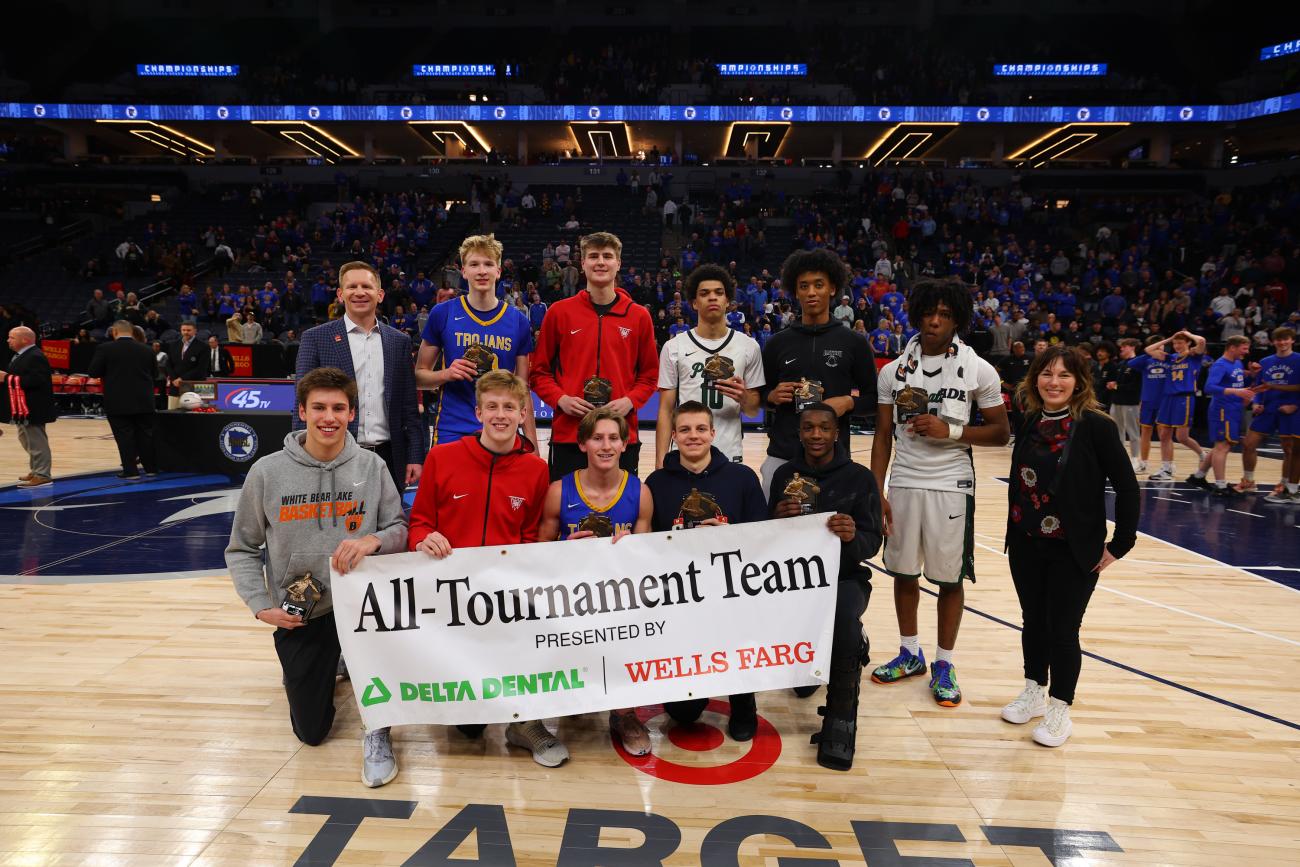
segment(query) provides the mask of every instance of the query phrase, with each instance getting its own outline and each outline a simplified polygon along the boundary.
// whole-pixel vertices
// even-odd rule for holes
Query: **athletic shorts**
[[[1250,425],[1250,430],[1264,435],[1293,436],[1300,436],[1300,410],[1287,414],[1281,413],[1275,408],[1270,408],[1255,416]]]
[[[1236,406],[1211,404],[1207,414],[1207,424],[1211,437],[1211,441],[1215,443],[1226,441],[1230,444],[1237,444],[1240,440],[1240,434],[1242,407]]]
[[[1193,414],[1193,394],[1177,394],[1175,395],[1168,395],[1163,398],[1157,420],[1158,424],[1170,427],[1179,427],[1191,425]]]
[[[1144,426],[1153,427],[1157,424],[1157,419],[1162,400],[1153,400],[1151,401],[1143,401],[1140,405],[1140,424]]]
[[[891,487],[887,495],[892,513],[891,533],[885,540],[883,559],[886,570],[896,578],[915,579],[923,576],[934,584],[958,584],[964,579],[975,580],[973,565],[974,511],[974,496],[958,492]]]

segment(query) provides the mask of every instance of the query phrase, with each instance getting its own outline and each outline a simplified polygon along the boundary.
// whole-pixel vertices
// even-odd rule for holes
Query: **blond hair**
[[[578,429],[578,442],[584,442],[593,436],[598,422],[604,420],[612,420],[617,424],[621,440],[627,441],[629,434],[629,426],[626,418],[608,406],[601,406],[590,411],[581,419]]]
[[[529,390],[527,384],[519,377],[511,371],[500,369],[496,369],[482,375],[475,385],[476,404],[481,405],[483,396],[490,392],[505,392],[518,401],[522,407],[528,404]]]
[[[495,239],[494,233],[484,235],[473,235],[464,239],[459,248],[458,254],[463,267],[467,256],[473,253],[479,253],[492,259],[496,264],[500,265],[503,257],[503,245]]]
[[[622,241],[615,235],[608,232],[594,232],[581,237],[580,242],[580,253],[583,258],[590,249],[612,249],[621,261]]]

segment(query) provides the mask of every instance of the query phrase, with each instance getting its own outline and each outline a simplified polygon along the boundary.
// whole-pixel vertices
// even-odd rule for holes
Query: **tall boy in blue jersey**
[[[500,278],[503,247],[491,234],[466,237],[460,247],[461,272],[469,285],[469,293],[437,304],[426,322],[416,362],[415,378],[418,389],[437,389],[430,415],[434,446],[458,440],[482,429],[476,415],[475,381],[488,369],[504,369],[528,381],[528,355],[533,350],[532,332],[526,315],[497,297],[497,284]],[[537,445],[533,407],[527,405],[524,412],[524,438]],[[465,355],[469,352],[479,355],[485,362],[479,365]]]
[[[1223,355],[1212,364],[1203,391],[1211,398],[1207,418],[1207,423],[1214,445],[1202,460],[1197,470],[1186,481],[1200,487],[1211,488],[1205,476],[1212,465],[1215,479],[1212,491],[1215,495],[1225,497],[1241,496],[1241,492],[1226,483],[1226,461],[1232,445],[1240,441],[1240,426],[1245,402],[1253,399],[1255,392],[1245,386],[1247,372],[1241,360],[1249,353],[1250,339],[1243,336],[1228,337]],[[1252,363],[1250,374],[1258,373],[1260,365]]]
[[[1135,467],[1135,472],[1139,473],[1146,472],[1152,437],[1155,430],[1160,407],[1168,374],[1168,367],[1163,358],[1158,359],[1143,352],[1125,361],[1128,367],[1139,372],[1142,377],[1140,400],[1140,453],[1138,462]],[[1147,342],[1147,347],[1160,347],[1166,341],[1161,335],[1153,335]]]
[[[1160,343],[1149,345],[1145,351],[1148,356],[1167,363],[1168,372],[1157,421],[1160,443],[1162,465],[1160,471],[1148,477],[1155,481],[1172,481],[1174,477],[1174,452],[1173,445],[1175,440],[1195,453],[1199,464],[1205,457],[1202,447],[1188,433],[1193,418],[1195,386],[1201,358],[1205,350],[1205,339],[1183,329],[1171,336],[1172,354],[1167,354]]]
[[[1253,421],[1242,445],[1243,479],[1237,489],[1245,492],[1255,489],[1254,472],[1257,461],[1257,449],[1266,437],[1275,434],[1279,436],[1283,451],[1282,469],[1279,484],[1263,499],[1270,504],[1300,504],[1300,465],[1296,445],[1300,440],[1300,354],[1293,352],[1295,332],[1291,327],[1283,326],[1274,329],[1271,335],[1275,352],[1262,360],[1256,395],[1252,404]]]
[[[586,467],[567,474],[550,484],[544,503],[539,535],[539,542],[592,537],[597,531],[583,526],[584,519],[592,517],[609,521],[614,541],[626,534],[650,532],[653,504],[649,489],[643,486],[637,476],[621,468],[620,461],[627,448],[630,429],[629,423],[618,407],[607,405],[589,411],[578,424],[576,435],[579,451],[586,459]],[[619,738],[625,750],[634,757],[650,753],[651,746],[648,732],[632,707],[610,711],[610,732]]]

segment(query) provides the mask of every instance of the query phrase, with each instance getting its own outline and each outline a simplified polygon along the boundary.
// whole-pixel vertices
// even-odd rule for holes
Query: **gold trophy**
[[[285,589],[286,596],[280,607],[289,614],[300,616],[304,622],[308,621],[314,607],[324,594],[325,588],[320,582],[313,578],[311,572],[307,572],[292,581]]]
[[[578,531],[590,531],[597,537],[612,537],[614,533],[614,526],[608,515],[597,513],[589,513],[578,522]]]
[[[928,395],[924,389],[913,386],[906,386],[894,395],[894,399],[897,410],[899,423],[906,423],[915,417],[928,411]]]
[[[462,357],[471,362],[475,367],[475,379],[499,366],[496,354],[479,343],[469,344]]]
[[[800,413],[813,404],[823,402],[825,389],[820,381],[802,378],[794,393],[794,407],[796,413]]]
[[[783,490],[783,496],[800,504],[800,514],[811,514],[816,510],[818,497],[820,493],[820,487],[810,479],[802,477],[799,473],[795,473]]]
[[[672,523],[673,529],[687,529],[699,526],[701,522],[711,519],[717,519],[726,524],[726,519],[720,506],[712,494],[692,488],[690,493],[683,499],[677,518]]]
[[[584,385],[583,392],[583,398],[594,407],[600,407],[609,403],[612,398],[612,384],[609,380],[597,375],[588,379]]]
[[[711,383],[721,380],[732,378],[735,374],[734,362],[728,357],[714,353],[706,361],[703,367],[702,376],[704,383]]]

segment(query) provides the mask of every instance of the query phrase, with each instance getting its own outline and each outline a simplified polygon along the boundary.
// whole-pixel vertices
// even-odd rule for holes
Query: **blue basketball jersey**
[[[475,310],[469,305],[467,296],[459,296],[436,305],[430,314],[422,334],[423,340],[441,350],[439,369],[444,369],[463,355],[471,344],[480,344],[496,355],[496,368],[514,372],[518,357],[528,355],[533,349],[531,330],[527,319],[522,312],[503,301],[490,313]],[[431,408],[433,445],[443,444],[477,432],[482,428],[475,414],[476,401],[474,381],[457,380],[446,383],[436,394]],[[532,412],[532,407],[527,405],[524,412]]]
[[[577,530],[581,520],[591,514],[605,514],[613,524],[615,533],[630,532],[634,529],[639,512],[641,482],[637,476],[622,470],[622,480],[613,501],[602,504],[594,503],[584,494],[579,481],[579,470],[563,477],[561,494],[560,525],[560,539],[566,539]]]
[[[1172,354],[1167,357],[1168,369],[1168,377],[1165,387],[1165,395],[1176,395],[1191,394],[1195,393],[1196,379],[1201,361],[1201,355],[1184,354],[1186,355]]]
[[[1141,403],[1152,403],[1158,405],[1163,396],[1168,372],[1167,364],[1143,353],[1128,361],[1126,365],[1142,372],[1143,378],[1140,399]]]
[[[1285,357],[1274,354],[1262,359],[1259,384],[1284,385],[1300,384],[1300,353],[1294,352]],[[1258,401],[1268,410],[1274,410],[1281,406],[1300,404],[1300,392],[1265,391],[1260,394]]]

